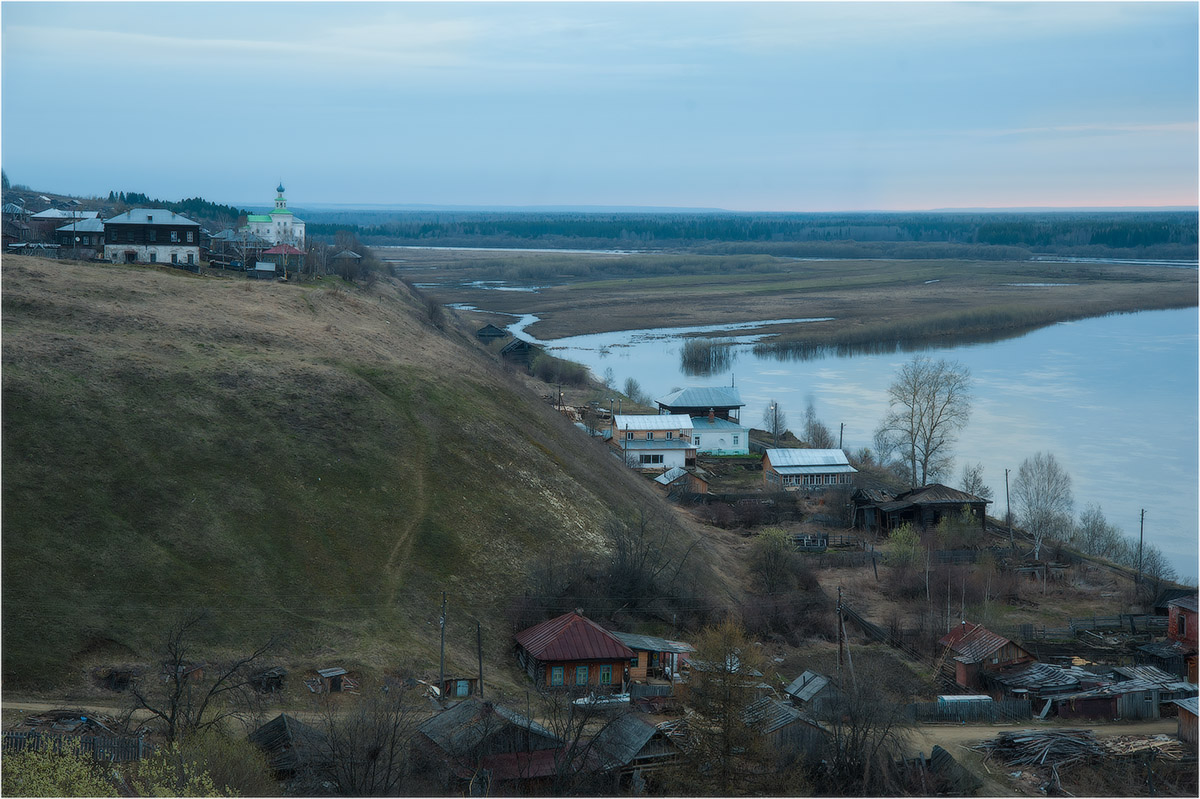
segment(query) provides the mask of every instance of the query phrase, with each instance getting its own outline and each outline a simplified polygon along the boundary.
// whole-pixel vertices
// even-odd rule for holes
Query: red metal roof
[[[626,660],[634,658],[634,652],[601,626],[575,613],[568,613],[525,630],[516,635],[516,642],[539,661]]]
[[[304,255],[303,251],[285,243],[276,246],[264,251],[264,254]]]
[[[977,624],[970,624],[964,622],[939,640],[939,644],[948,646],[956,653],[964,658],[966,662],[979,662],[989,657],[995,652],[1011,642],[1004,637],[990,631]]]

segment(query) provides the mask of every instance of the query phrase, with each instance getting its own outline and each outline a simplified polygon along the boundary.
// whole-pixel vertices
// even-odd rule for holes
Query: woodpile
[[[1096,741],[1094,734],[1090,730],[1072,729],[1038,731],[1027,730],[1001,733],[997,738],[981,743],[976,748],[987,752],[1013,765],[1037,765],[1060,766],[1104,756],[1105,751]]]
[[[1177,761],[1190,757],[1195,757],[1195,752],[1184,745],[1182,741],[1170,735],[1161,734],[1149,736],[1115,736],[1102,739],[1101,744],[1110,756],[1133,756],[1144,757],[1148,755],[1166,760]]]

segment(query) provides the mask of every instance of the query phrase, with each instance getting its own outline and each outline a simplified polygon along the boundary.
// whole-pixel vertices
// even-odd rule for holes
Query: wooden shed
[[[542,351],[540,347],[528,341],[515,338],[500,350],[501,357],[516,362],[522,363],[527,365],[532,362],[533,358]]]
[[[678,677],[683,659],[696,650],[690,644],[646,635],[617,632],[611,634],[634,652],[636,657],[630,661],[629,676],[631,681],[645,681],[651,679],[661,679],[672,681]]]
[[[494,325],[489,323],[475,332],[476,337],[485,340],[493,340],[508,337],[508,332]]]
[[[1195,697],[1173,700],[1173,704],[1177,707],[1178,715],[1178,723],[1177,734],[1180,740],[1195,747],[1198,743],[1197,720],[1200,713],[1200,701]]]

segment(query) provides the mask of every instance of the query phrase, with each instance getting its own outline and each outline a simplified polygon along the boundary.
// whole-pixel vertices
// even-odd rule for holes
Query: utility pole
[[[1010,541],[1010,550],[1014,549],[1011,507],[1009,493],[1009,469],[1005,468],[1005,475],[1006,497],[1006,520],[1008,528]]]
[[[839,449],[843,448],[844,424],[844,422],[840,423],[839,440]]]
[[[441,639],[440,650],[439,681],[438,690],[440,699],[444,700],[444,690],[445,686],[444,673],[444,655],[445,633],[446,611],[446,592],[442,591],[442,606],[440,620],[440,627]]]
[[[482,642],[481,631],[481,624],[477,619],[477,646],[478,658],[479,680],[479,695],[482,700],[483,697],[484,686],[483,673]]]
[[[773,447],[778,449],[778,403],[770,405],[773,415],[772,430],[773,438]]]
[[[842,636],[843,632],[842,621],[842,600],[841,602],[842,589],[840,585],[838,588],[838,598],[836,607],[837,625],[836,631],[837,639],[837,681],[838,687],[844,689],[842,678],[842,654],[843,640]]]
[[[1140,588],[1143,566],[1144,525],[1145,510],[1143,507],[1140,514],[1140,527],[1139,538],[1138,557],[1137,574],[1135,578],[1135,588],[1138,589],[1136,593],[1140,596]]]

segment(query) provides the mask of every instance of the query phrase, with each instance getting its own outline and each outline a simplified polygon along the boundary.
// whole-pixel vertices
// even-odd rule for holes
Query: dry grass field
[[[529,331],[540,339],[617,330],[746,322],[770,319],[833,317],[832,321],[804,325],[805,340],[831,344],[895,337],[993,336],[1059,321],[1116,312],[1193,306],[1198,302],[1196,270],[1141,266],[1035,262],[893,261],[805,261],[767,256],[523,253],[387,250],[400,272],[442,302],[456,302],[503,313],[536,313],[540,319]],[[504,281],[511,286],[537,287],[536,292],[483,289],[474,281]],[[787,326],[764,329],[788,337]]]

